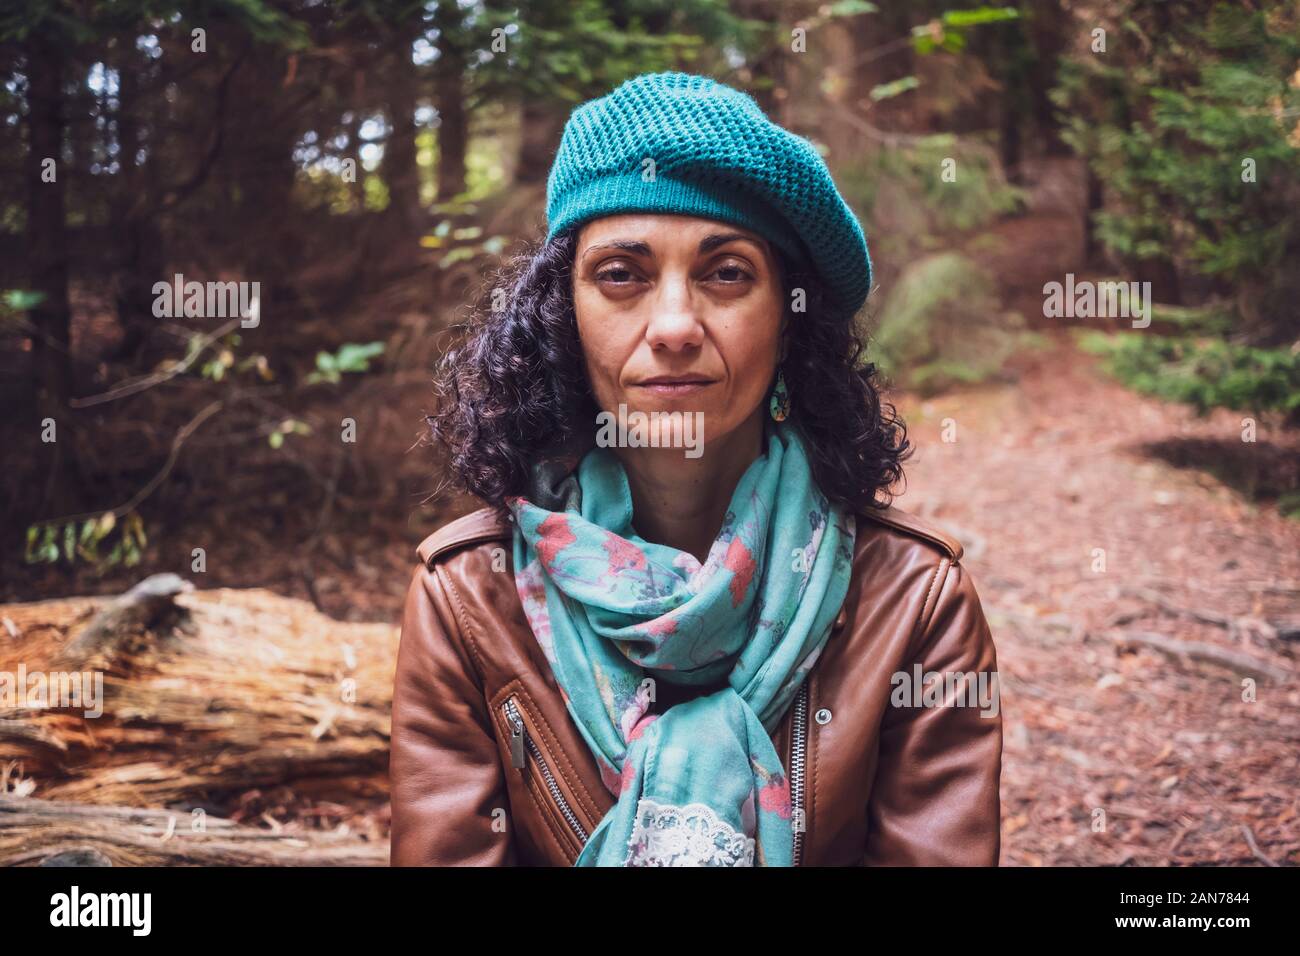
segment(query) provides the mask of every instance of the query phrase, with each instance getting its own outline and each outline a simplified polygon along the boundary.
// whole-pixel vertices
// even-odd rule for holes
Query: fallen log
[[[238,824],[208,815],[198,817],[166,810],[113,807],[0,795],[0,862],[10,866],[148,866],[173,865],[256,866],[384,866],[389,863],[387,841],[369,842],[353,834],[318,831],[276,832]]]
[[[62,648],[51,663],[58,667],[79,666],[98,657],[109,661],[119,653],[121,644],[133,636],[149,630],[164,632],[184,621],[187,612],[174,601],[177,596],[193,590],[193,585],[174,574],[158,574],[149,577],[107,604],[74,639]]]
[[[336,622],[307,603],[261,590],[195,590],[174,575],[152,577],[119,598],[84,598],[0,606],[0,789],[55,802],[125,808],[204,807],[212,814],[238,817],[240,798],[252,790],[282,787],[345,807],[380,811],[386,794],[392,687],[398,637],[396,625]],[[98,715],[83,698],[58,698],[55,688],[79,676],[83,687],[102,681]],[[46,701],[15,685],[19,674],[45,684]]]

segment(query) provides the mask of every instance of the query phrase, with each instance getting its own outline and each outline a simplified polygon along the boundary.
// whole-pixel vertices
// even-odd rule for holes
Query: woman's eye
[[[618,284],[623,284],[631,281],[634,277],[631,271],[624,267],[614,267],[598,273],[596,278],[600,281],[606,281]]]
[[[712,275],[719,277],[724,283],[733,283],[745,281],[753,278],[748,271],[738,265],[730,264],[719,267]]]

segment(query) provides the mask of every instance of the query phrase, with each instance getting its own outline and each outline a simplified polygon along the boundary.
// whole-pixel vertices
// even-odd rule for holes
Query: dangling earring
[[[784,378],[783,371],[779,371],[775,387],[770,400],[770,411],[772,419],[778,422],[784,421],[790,414],[790,396]]]

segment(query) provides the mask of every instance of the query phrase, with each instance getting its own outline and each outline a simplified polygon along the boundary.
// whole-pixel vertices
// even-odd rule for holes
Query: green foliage
[[[1171,264],[1178,273],[1231,298],[1225,303],[1189,308],[1155,307],[1152,330],[1141,335],[1083,335],[1084,346],[1104,358],[1103,367],[1135,389],[1205,411],[1217,406],[1256,412],[1278,411],[1300,425],[1300,357],[1291,342],[1300,329],[1300,135],[1300,10],[1272,0],[1250,7],[1218,3],[1206,13],[1201,5],[1174,0],[1157,16],[1150,3],[1123,2],[1122,33],[1109,39],[1107,53],[1077,56],[1063,64],[1060,86],[1052,92],[1066,127],[1064,138],[1087,158],[1107,194],[1106,208],[1095,216],[1096,236],[1118,257],[1131,263],[1147,260]]]
[[[421,246],[432,249],[449,249],[439,260],[439,268],[445,270],[461,261],[471,261],[484,256],[499,256],[509,244],[509,238],[500,234],[483,238],[484,230],[478,226],[454,228],[450,219],[439,222],[432,232],[420,238]]]
[[[1089,161],[1107,193],[1107,208],[1095,217],[1099,240],[1124,260],[1164,260],[1236,291],[1239,315],[1248,322],[1292,317],[1300,285],[1300,86],[1294,77],[1300,53],[1300,20],[1296,8],[1271,0],[1254,9],[1218,3],[1206,17],[1199,5],[1172,1],[1158,17],[1151,4],[1133,0],[1121,4],[1125,33],[1110,38],[1106,53],[1082,54],[1062,64],[1061,85],[1052,93],[1065,127],[1064,138]]]
[[[912,33],[913,46],[917,53],[925,55],[941,49],[951,53],[958,53],[965,49],[967,42],[967,32],[971,27],[1017,19],[1020,11],[1011,7],[981,7],[970,10],[951,10],[943,12],[938,18],[913,28]]]
[[[344,373],[362,373],[370,370],[369,360],[383,353],[385,349],[385,343],[376,341],[368,343],[347,343],[340,347],[336,353],[318,352],[316,358],[316,370],[308,375],[305,380],[306,384],[315,384],[321,382],[337,384]]]
[[[28,311],[41,303],[45,297],[44,293],[25,290],[6,290],[0,298],[4,309],[14,311]]]
[[[306,435],[311,433],[312,429],[307,423],[293,418],[280,421],[268,435],[268,443],[274,449],[278,449],[283,446],[286,436],[290,434]]]
[[[311,44],[306,22],[296,20],[277,5],[263,0],[114,0],[110,2],[75,3],[70,0],[8,0],[0,10],[0,41],[21,41],[38,32],[70,44],[91,44],[114,32],[174,27],[188,35],[192,28],[202,27],[215,33],[219,25],[236,24],[258,41],[281,44],[288,48],[305,49]]]
[[[1300,350],[1259,348],[1210,337],[1138,334],[1109,335],[1091,330],[1078,333],[1082,348],[1101,357],[1107,370],[1133,389],[1165,399],[1190,404],[1202,414],[1215,406],[1254,412],[1280,411],[1293,423],[1300,423]]]
[[[853,16],[878,12],[877,6],[864,0],[838,0],[827,7],[828,16],[836,17]]]
[[[259,352],[237,360],[235,352],[242,342],[240,333],[232,332],[214,342],[203,335],[192,333],[187,342],[187,355],[180,361],[187,365],[191,364],[207,349],[212,349],[212,357],[199,366],[199,376],[215,382],[222,382],[228,372],[241,373],[254,372],[265,381],[273,381],[274,375],[265,356]]]
[[[466,186],[464,192],[446,203],[438,204],[439,209],[451,206],[468,207],[498,193],[508,185],[508,167],[502,161],[503,152],[513,144],[510,136],[501,128],[508,123],[499,103],[485,104],[470,120],[470,132],[465,159]],[[420,168],[422,202],[427,206],[434,206],[437,190],[437,171],[441,157],[437,131],[422,128],[416,135],[417,163]]]
[[[388,207],[390,200],[390,192],[387,184],[380,175],[370,174],[364,174],[362,182],[365,209],[374,212],[381,212]]]
[[[1200,306],[1174,306],[1165,304],[1151,303],[1152,326],[1157,332],[1168,331],[1172,334],[1197,335],[1227,335],[1230,331],[1235,318],[1231,309],[1218,302]]]
[[[722,41],[746,35],[746,22],[730,13],[726,4],[711,0],[687,0],[669,5],[656,0],[639,0],[613,5],[600,0],[538,0],[522,6],[489,6],[472,27],[478,36],[504,30],[505,52],[494,53],[475,69],[480,90],[488,96],[572,104],[605,92],[620,81],[642,72],[672,69],[692,60],[709,40]],[[477,50],[491,50],[490,39],[469,45]]]
[[[874,151],[865,164],[845,169],[841,176],[842,188],[852,203],[860,208],[871,209],[880,197],[882,185],[904,192],[899,204],[906,205],[919,221],[912,224],[916,233],[942,234],[979,228],[1001,216],[1021,210],[1025,200],[1024,191],[1006,182],[994,152],[978,141],[949,134],[937,134]],[[941,176],[946,160],[955,161],[955,178],[950,183]]]
[[[507,185],[506,169],[501,161],[502,143],[499,138],[471,137],[466,156],[466,197],[471,200],[478,200],[492,195]]]
[[[954,385],[982,382],[998,374],[1021,341],[1024,324],[1019,314],[1001,312],[992,280],[973,260],[954,252],[943,252],[920,260],[907,267],[885,302],[873,340],[872,359],[897,383],[929,394]]]
[[[24,560],[29,564],[43,563],[56,564],[61,562],[71,565],[81,559],[102,571],[118,565],[132,567],[140,562],[147,540],[142,519],[134,512],[129,512],[121,520],[111,511],[101,515],[82,519],[65,520],[35,524],[28,527]],[[112,548],[104,555],[99,550],[112,541]]]
[[[25,331],[30,328],[30,323],[25,314],[40,303],[46,296],[42,293],[19,289],[5,290],[0,296],[0,332]]]
[[[920,87],[920,80],[914,76],[907,76],[896,80],[873,87],[869,94],[872,100],[878,102],[886,99],[890,99],[903,93]]]

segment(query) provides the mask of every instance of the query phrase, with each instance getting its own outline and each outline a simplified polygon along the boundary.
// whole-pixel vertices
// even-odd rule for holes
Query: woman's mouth
[[[635,387],[643,388],[653,394],[668,397],[673,397],[694,394],[716,383],[716,380],[698,376],[657,376],[637,383]]]

